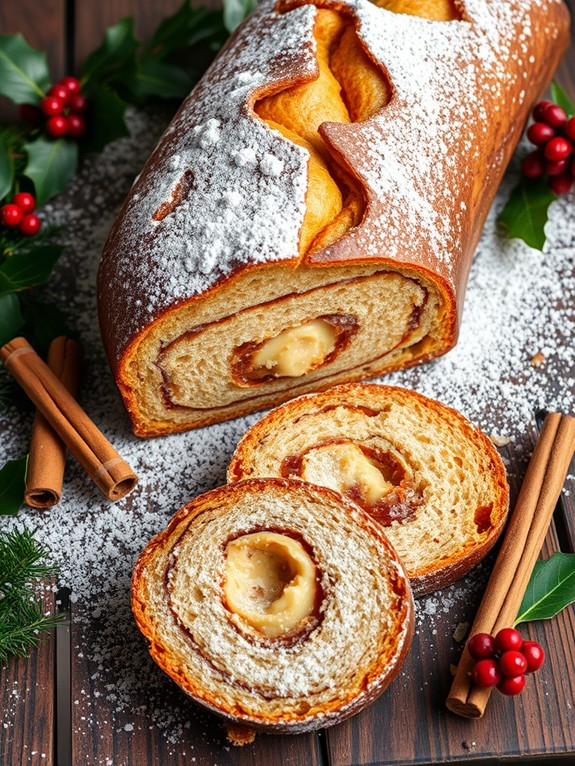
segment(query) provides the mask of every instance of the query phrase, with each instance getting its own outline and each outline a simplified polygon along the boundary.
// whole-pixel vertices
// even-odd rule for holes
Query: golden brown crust
[[[494,489],[492,517],[494,521],[487,537],[481,540],[469,551],[458,551],[431,569],[410,577],[411,586],[415,596],[420,596],[447,586],[461,577],[480,562],[494,546],[502,532],[506,523],[509,501],[509,490],[504,464],[489,438],[456,410],[413,391],[396,387],[373,384],[346,384],[317,394],[305,395],[282,405],[269,413],[251,427],[240,441],[228,467],[228,481],[232,482],[244,480],[257,474],[253,472],[254,457],[267,436],[281,432],[283,423],[296,421],[304,414],[332,407],[349,399],[356,405],[360,399],[366,407],[373,406],[374,399],[384,406],[390,401],[402,402],[408,407],[416,403],[435,414],[441,420],[453,423],[471,449],[475,449],[486,457]]]
[[[380,526],[373,523],[369,516],[351,502],[331,490],[284,479],[251,479],[237,484],[224,486],[200,496],[177,512],[165,530],[154,537],[137,560],[132,577],[132,609],[139,628],[150,643],[150,653],[159,666],[185,691],[199,703],[238,726],[280,733],[296,733],[333,725],[358,712],[377,698],[396,676],[407,654],[414,633],[414,608],[409,583],[401,564]],[[287,492],[299,493],[317,501],[321,497],[332,509],[335,503],[342,511],[353,515],[354,521],[375,538],[392,564],[388,570],[394,573],[391,586],[400,606],[398,612],[394,612],[394,619],[401,628],[395,637],[391,656],[380,656],[365,680],[365,690],[359,694],[355,692],[346,696],[344,690],[321,711],[321,715],[305,713],[277,714],[274,719],[246,714],[240,703],[228,707],[217,695],[210,694],[202,683],[202,679],[186,675],[170,646],[158,638],[155,626],[155,617],[146,598],[151,569],[157,556],[165,552],[173,539],[178,540],[191,522],[211,508],[228,506],[238,494],[257,498],[262,493]],[[289,518],[284,524],[289,528]]]
[[[473,254],[493,196],[521,133],[532,104],[550,78],[568,42],[569,17],[565,6],[557,2],[540,3],[510,0],[507,4],[517,18],[512,39],[506,38],[505,82],[500,90],[493,71],[481,72],[481,59],[472,60],[482,84],[482,107],[489,115],[485,135],[476,143],[480,153],[471,159],[465,145],[468,137],[464,130],[450,139],[448,155],[456,161],[445,167],[441,185],[453,193],[433,200],[434,211],[445,223],[444,248],[433,242],[433,232],[414,237],[415,223],[404,220],[391,194],[379,194],[365,182],[374,135],[385,142],[393,126],[402,125],[413,106],[391,81],[392,99],[383,109],[385,120],[370,119],[352,124],[327,122],[320,126],[319,132],[334,161],[352,177],[366,199],[364,220],[331,245],[306,254],[300,261],[298,252],[279,258],[289,272],[297,263],[316,268],[377,264],[433,284],[442,302],[441,334],[415,358],[406,357],[381,362],[369,369],[372,377],[445,354],[456,342],[465,288]],[[151,325],[192,303],[212,301],[219,293],[250,272],[263,269],[268,264],[246,261],[233,262],[227,272],[215,270],[207,287],[179,295],[167,306],[160,303],[147,316],[144,311],[151,293],[141,277],[120,300],[119,260],[128,260],[123,277],[129,272],[134,249],[145,264],[151,257],[152,247],[160,248],[164,234],[170,235],[170,214],[138,240],[131,238],[131,214],[148,192],[174,146],[186,139],[186,114],[192,124],[201,118],[193,113],[197,102],[220,80],[211,69],[194,95],[184,104],[169,135],[150,158],[111,235],[105,251],[99,281],[102,334],[115,375],[138,435],[149,436],[197,427],[232,418],[289,398],[290,394],[283,391],[263,402],[244,402],[196,416],[190,422],[148,421],[146,413],[139,411],[136,389],[127,369]],[[245,106],[247,115],[257,101],[284,88],[293,88],[314,80],[306,63],[310,40],[302,42],[301,56],[290,61],[288,73],[273,65],[267,84],[256,87]],[[264,6],[227,45],[217,61],[222,64],[247,50],[250,37],[268,35],[280,19],[270,16]],[[323,0],[316,5],[344,13],[359,28],[358,10],[352,3]],[[519,15],[525,11],[532,26],[528,51],[521,51]],[[325,386],[363,379],[362,368],[332,378]],[[405,242],[388,247],[382,233],[390,232],[399,224]],[[471,28],[479,22],[463,11],[454,22],[433,22]],[[294,15],[303,9],[301,0],[281,4],[282,11],[295,7]],[[502,5],[501,0],[485,0],[487,15]],[[459,123],[461,116],[449,102],[444,108],[455,113],[454,121]],[[259,121],[252,111],[255,141]],[[424,145],[410,149],[414,155],[426,151]],[[183,270],[182,264],[175,258],[170,268]],[[152,215],[171,200],[153,206]],[[458,236],[447,242],[449,232],[457,230]],[[427,28],[417,27],[418,31],[433,30],[430,21]],[[393,15],[382,9],[384,13],[393,25]],[[445,113],[446,125],[453,116]],[[415,26],[423,20],[412,17]],[[175,273],[166,273],[168,283]],[[497,98],[484,95],[498,92]],[[465,2],[457,5],[467,11]]]

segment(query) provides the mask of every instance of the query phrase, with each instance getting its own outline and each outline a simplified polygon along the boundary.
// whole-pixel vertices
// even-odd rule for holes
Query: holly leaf
[[[2,131],[0,134],[0,200],[7,196],[11,190],[14,179],[14,161],[12,155],[12,151],[13,137],[9,131]]]
[[[549,619],[553,617],[569,605],[575,602],[575,555],[557,552],[547,560],[537,562],[533,571],[515,622],[515,626],[522,622]]]
[[[37,351],[46,353],[51,342],[55,338],[62,335],[69,337],[77,337],[77,334],[69,326],[65,315],[58,307],[52,304],[39,301],[26,294],[22,298],[22,310],[25,321],[25,337],[30,340]]]
[[[226,34],[221,10],[210,10],[204,7],[192,8],[190,4],[190,0],[186,0],[178,11],[171,16],[164,19],[157,29],[145,51],[144,58],[154,58],[158,60],[163,60],[179,52],[200,42],[216,38],[225,38]]]
[[[257,6],[257,0],[223,0],[223,14],[224,26],[231,34],[242,22]]]
[[[24,501],[25,485],[28,459],[28,455],[19,459],[8,461],[0,470],[0,515],[16,515]]]
[[[553,82],[551,86],[551,95],[552,101],[560,106],[566,113],[570,117],[575,115],[575,103],[570,98],[563,88],[557,83]]]
[[[138,42],[134,36],[133,17],[126,17],[115,25],[108,28],[101,46],[88,56],[85,62],[82,75],[84,90],[91,98],[92,90],[105,81],[111,79],[128,65],[133,64],[138,46]]]
[[[7,257],[0,268],[0,296],[44,283],[48,280],[54,266],[65,248],[60,245],[46,245],[37,247],[29,252],[19,252],[15,250],[11,256]]]
[[[25,40],[21,34],[10,36],[0,35],[0,93],[17,104],[29,103],[34,104],[39,104],[50,84],[50,77],[45,54],[31,47]]]
[[[54,141],[41,136],[38,139],[24,146],[28,156],[28,161],[23,174],[31,180],[35,188],[37,203],[42,206],[52,197],[64,191],[75,174],[77,169],[78,159],[78,146],[76,142],[63,138]]]
[[[192,79],[178,66],[151,59],[148,59],[138,63],[132,75],[124,81],[124,85],[129,89],[131,97],[137,101],[143,101],[152,97],[168,99],[183,99],[190,91],[192,87]]]
[[[127,103],[112,90],[104,86],[96,86],[92,91],[90,97],[91,112],[89,124],[90,130],[86,138],[85,147],[88,151],[101,152],[107,144],[119,138],[131,135],[124,118]]]
[[[11,293],[0,296],[0,346],[2,346],[16,336],[24,324],[24,319],[21,312],[18,296],[13,293]]]
[[[505,207],[499,217],[499,222],[506,230],[509,237],[521,239],[532,248],[542,250],[546,240],[544,229],[548,219],[548,211],[550,204],[558,198],[542,179],[522,179],[518,185],[513,191]]]

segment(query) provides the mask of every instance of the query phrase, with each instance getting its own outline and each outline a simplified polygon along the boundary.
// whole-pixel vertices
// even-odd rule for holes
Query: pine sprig
[[[45,606],[34,590],[34,585],[40,580],[54,576],[58,568],[46,562],[49,552],[48,548],[34,538],[33,533],[26,530],[0,534],[0,662],[6,663],[10,656],[26,656],[29,649],[37,646],[44,633],[56,627],[62,618],[60,614],[45,614]]]

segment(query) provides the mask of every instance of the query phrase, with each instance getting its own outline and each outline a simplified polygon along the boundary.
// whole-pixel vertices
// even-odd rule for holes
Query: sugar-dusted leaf
[[[257,6],[257,0],[223,0],[223,17],[225,27],[231,34],[242,22]]]
[[[41,136],[34,141],[24,145],[28,156],[28,162],[24,171],[24,175],[31,180],[35,188],[37,203],[41,205],[46,203],[49,199],[65,190],[76,172],[78,161],[78,146],[76,142],[63,138],[54,141]]]
[[[13,136],[9,130],[4,130],[0,132],[0,200],[7,196],[11,190],[14,179],[14,161],[12,155]]]
[[[144,101],[149,98],[182,99],[187,96],[192,87],[192,80],[186,72],[178,66],[151,59],[148,59],[138,63],[131,75],[124,80],[124,87],[128,88],[132,99],[138,101]]]
[[[24,319],[21,312],[19,297],[14,292],[0,296],[0,346],[2,346],[16,336],[24,324]]]
[[[163,60],[179,52],[200,42],[214,39],[223,40],[227,35],[223,22],[223,15],[221,10],[210,10],[204,7],[191,8],[190,0],[186,0],[176,13],[162,21],[145,50],[144,58],[154,58],[158,60]]]
[[[85,141],[85,147],[88,151],[101,152],[107,144],[119,138],[130,135],[124,117],[127,103],[118,96],[116,92],[105,86],[96,86],[92,91],[90,97],[91,113],[89,121],[89,131]]]
[[[537,561],[524,596],[515,624],[538,620],[550,619],[575,601],[575,554],[556,552],[552,557],[544,561]]]
[[[570,98],[563,88],[557,83],[553,82],[551,86],[551,97],[553,102],[561,106],[568,116],[575,116],[575,103]]]
[[[506,230],[509,237],[522,239],[525,243],[537,250],[542,250],[546,240],[544,229],[548,219],[548,210],[551,203],[558,198],[542,179],[533,180],[523,178],[512,193],[505,207],[499,217],[499,221]]]
[[[107,29],[102,44],[88,56],[83,67],[82,78],[86,95],[91,96],[92,90],[108,80],[112,79],[125,67],[131,65],[135,59],[138,43],[134,35],[134,25],[132,17],[127,17]]]
[[[0,35],[0,93],[17,104],[29,103],[38,104],[43,97],[50,84],[49,72],[45,54],[31,47],[25,40],[21,34],[10,36]]]
[[[63,251],[64,247],[60,245],[41,245],[31,250],[20,252],[16,250],[11,256],[7,257],[0,267],[0,296],[9,293],[45,283],[48,279],[55,264]]]
[[[28,457],[25,456],[19,459],[8,461],[0,470],[0,515],[16,515],[24,500],[25,483],[27,467]]]

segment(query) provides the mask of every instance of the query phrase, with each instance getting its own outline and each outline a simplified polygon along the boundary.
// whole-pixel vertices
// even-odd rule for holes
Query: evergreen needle
[[[34,591],[34,585],[41,579],[55,575],[57,571],[55,567],[43,562],[48,554],[48,549],[36,540],[29,530],[0,533],[0,662],[6,663],[10,655],[25,656],[29,649],[36,646],[45,632],[52,629],[60,622],[62,615],[58,614],[46,615],[43,602]]]

